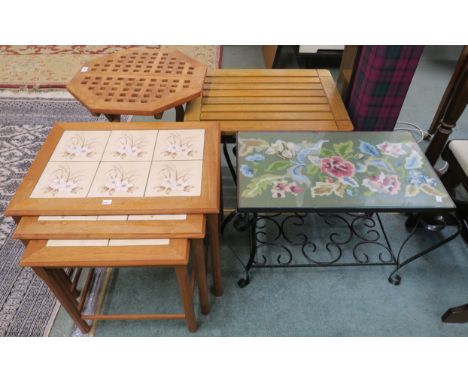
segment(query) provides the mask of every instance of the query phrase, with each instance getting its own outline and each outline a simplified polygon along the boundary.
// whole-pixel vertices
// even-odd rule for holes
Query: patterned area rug
[[[18,261],[24,249],[22,243],[9,238],[14,226],[13,220],[4,216],[3,212],[31,164],[53,124],[58,121],[98,121],[78,102],[70,99],[44,98],[38,99],[0,98],[0,246],[0,336],[43,336],[48,334],[48,330],[57,310],[55,298],[41,280],[29,269],[19,267]],[[123,118],[128,121],[128,116]]]
[[[102,46],[82,45],[0,45],[0,87],[5,88],[64,88],[73,76],[84,63],[101,55],[112,53],[125,48],[137,47],[137,45],[106,45]],[[212,68],[219,68],[222,54],[221,47],[214,45],[179,45],[174,47]],[[145,47],[159,48],[158,44]]]

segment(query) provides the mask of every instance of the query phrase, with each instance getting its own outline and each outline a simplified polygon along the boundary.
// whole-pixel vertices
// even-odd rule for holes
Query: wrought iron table
[[[224,225],[233,220],[235,228],[250,232],[250,256],[245,268],[246,276],[238,281],[240,288],[250,283],[249,272],[252,267],[303,267],[369,265],[391,265],[395,267],[388,278],[391,283],[397,286],[401,280],[398,271],[404,266],[455,238],[460,233],[460,223],[453,213],[455,205],[410,133],[406,132],[239,132],[237,138],[238,209],[226,218]],[[440,231],[448,226],[449,235],[443,235],[425,249],[408,257],[403,256],[404,250],[420,227],[433,231]],[[396,251],[394,247],[399,238],[389,239],[381,218],[381,213],[403,213],[408,215],[405,223],[408,233]],[[371,247],[377,251],[366,252]],[[344,252],[350,248],[350,255]]]

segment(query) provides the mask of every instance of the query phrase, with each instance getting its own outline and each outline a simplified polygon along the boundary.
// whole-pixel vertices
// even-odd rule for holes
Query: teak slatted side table
[[[120,114],[143,115],[159,117],[163,112],[172,108],[176,107],[176,121],[183,121],[184,111],[183,104],[199,96],[202,91],[203,82],[206,71],[206,66],[174,49],[159,48],[155,49],[143,48],[136,48],[120,51],[110,55],[92,60],[84,65],[67,86],[68,90],[93,114],[105,114],[110,121],[120,120]]]
[[[185,120],[202,121],[219,121],[223,136],[230,136],[240,131],[282,130],[289,131],[344,131],[353,129],[352,124],[331,75],[329,70],[297,69],[218,69],[208,71],[204,83],[202,96],[190,102],[185,113]]]

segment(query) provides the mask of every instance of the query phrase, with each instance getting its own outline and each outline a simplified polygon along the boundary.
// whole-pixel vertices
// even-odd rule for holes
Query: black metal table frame
[[[222,222],[221,233],[232,220],[237,231],[249,231],[250,252],[248,261],[245,267],[245,277],[238,280],[238,285],[242,288],[249,284],[251,268],[318,267],[388,265],[396,267],[387,278],[392,285],[399,285],[402,277],[397,273],[401,268],[447,243],[457,237],[461,230],[461,223],[454,210],[429,209],[413,210],[409,213],[408,209],[399,208],[364,209],[343,207],[341,211],[326,209],[304,209],[299,212],[297,208],[247,209],[238,209],[231,212]],[[311,256],[310,247],[315,254],[317,247],[305,233],[296,234],[296,240],[292,240],[286,233],[285,226],[294,220],[293,224],[297,226],[304,225],[307,213],[314,213],[321,217],[328,226],[333,227],[332,219],[338,219],[348,230],[348,234],[344,239],[340,239],[341,234],[334,232],[330,233],[325,248],[329,253],[333,247],[338,251],[335,257],[328,261],[322,261],[314,260]],[[455,226],[455,231],[440,241],[403,260],[403,250],[420,227],[430,231],[442,231],[446,226]],[[409,234],[402,243],[397,252],[391,246],[379,213],[401,213],[409,215],[405,224]],[[258,248],[270,246],[285,250],[284,254],[278,255],[276,259],[276,264],[270,264],[264,255],[258,260]],[[387,252],[387,258],[381,251],[378,256],[379,261],[371,262],[367,254],[357,252],[361,247],[368,244],[376,245]],[[231,175],[237,186],[237,174],[229,155],[227,144],[236,142],[230,139],[223,139],[223,150]],[[306,263],[293,263],[293,253],[287,246],[278,242],[281,239],[290,246],[300,247],[302,256]],[[343,246],[352,242],[353,238],[357,240],[352,249],[352,262],[340,262],[343,256]],[[270,222],[276,230],[272,241],[267,239],[266,222]],[[367,228],[367,232],[359,232],[357,226],[360,222]],[[274,218],[284,216],[280,222]],[[236,145],[232,151],[236,156]]]

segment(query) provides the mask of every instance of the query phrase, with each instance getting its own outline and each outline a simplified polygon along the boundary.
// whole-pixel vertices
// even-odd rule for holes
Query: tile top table
[[[334,210],[382,212],[396,210],[413,212],[451,210],[456,208],[447,192],[412,136],[407,132],[318,132],[314,133],[292,132],[240,132],[238,136],[238,172],[239,176],[238,203],[239,211],[298,210],[303,211]]]
[[[60,123],[55,125],[7,209],[5,214],[13,216],[64,215],[123,215],[195,213],[214,214],[219,213],[219,131],[217,123],[190,123]]]
[[[185,120],[219,121],[221,130],[224,136],[232,135],[239,131],[283,130],[288,131],[351,131],[353,127],[329,70],[301,69],[219,69],[217,70],[208,70],[203,87],[203,95],[188,103],[185,113]]]
[[[139,115],[156,115],[166,110],[179,106],[179,112],[182,104],[201,95],[204,78],[206,71],[206,66],[174,49],[160,48],[156,49],[142,48],[124,50],[92,60],[84,65],[67,86],[68,90],[88,109],[94,114],[106,114],[110,120],[122,114]]]

